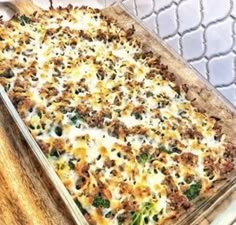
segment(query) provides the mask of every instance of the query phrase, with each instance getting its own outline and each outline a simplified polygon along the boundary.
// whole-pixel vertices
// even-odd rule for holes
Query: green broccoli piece
[[[72,123],[76,125],[78,121],[84,121],[83,115],[82,117],[81,115],[77,113],[78,114],[76,114],[71,117],[70,116],[70,121],[71,119]]]
[[[110,206],[110,201],[107,199],[106,199],[99,195],[96,195],[94,198],[92,205],[98,208],[98,207],[103,208],[109,208]]]
[[[130,225],[140,225],[147,224],[149,220],[149,218],[154,212],[155,211],[153,202],[147,202],[143,204],[142,208],[138,211],[132,214],[131,218],[132,222],[131,221]]]
[[[26,26],[24,25],[31,23],[31,19],[25,15],[23,15],[17,18],[18,22],[19,21],[22,26]]]
[[[68,162],[68,165],[72,171],[73,170],[75,169],[75,165],[74,161],[73,163],[74,159],[70,159]]]
[[[191,183],[190,188],[185,191],[184,190],[184,195],[186,195],[186,196],[190,201],[196,198],[200,193],[202,186],[201,182],[196,182],[198,183],[192,184]]]
[[[136,158],[138,162],[139,163],[143,165],[149,160],[150,160],[151,156],[147,153],[142,153],[141,155],[137,156],[136,157]]]
[[[142,219],[143,213],[141,212],[134,212],[136,213],[132,214],[132,218],[131,216],[132,221],[130,225],[140,225],[142,221]]]

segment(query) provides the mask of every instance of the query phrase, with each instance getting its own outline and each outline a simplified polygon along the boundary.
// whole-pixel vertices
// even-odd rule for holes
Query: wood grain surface
[[[60,195],[56,191],[51,181],[46,175],[38,161],[36,159],[21,133],[1,100],[0,101],[0,188],[0,225],[65,225],[75,225],[75,223]],[[29,0],[17,0],[9,5],[14,10],[19,13],[27,14],[42,10],[36,6]]]
[[[31,151],[5,107],[2,101],[0,101],[0,198],[0,225],[16,225],[38,224],[42,225],[46,224],[75,224],[65,205],[42,169],[40,165],[31,152]],[[134,23],[136,31],[135,35],[140,39],[145,41],[144,46],[146,50],[151,49],[162,56],[163,63],[168,65],[170,70],[174,72],[177,76],[177,82],[180,84],[187,84],[190,88],[187,96],[191,99],[196,98],[196,104],[201,108],[206,110],[211,115],[216,116],[221,118],[223,122],[223,129],[235,143],[236,129],[236,115],[233,110],[229,110],[210,88],[205,85],[194,73],[186,67],[169,52],[129,16],[119,7],[115,6],[104,10],[104,14],[115,18],[119,18],[118,24],[125,29],[130,28]],[[20,12],[24,14],[29,14],[39,9],[28,0],[24,1],[16,0],[15,5]],[[201,225],[207,225],[223,207],[219,209],[215,209],[213,213],[208,216],[203,220]],[[235,193],[225,203],[224,207],[234,198],[236,198]]]
[[[25,141],[17,127],[3,104],[2,100],[0,100],[0,225],[26,225],[30,224],[48,225],[46,224],[54,225],[58,224],[62,225],[67,224],[71,225],[75,224],[66,207],[59,195],[55,190],[52,184],[42,169],[40,165],[32,153],[28,145]]]
[[[41,8],[40,8],[34,4],[33,3],[31,0],[13,0],[15,1],[5,3],[7,6],[8,7],[17,13],[29,15],[36,11],[41,11]]]

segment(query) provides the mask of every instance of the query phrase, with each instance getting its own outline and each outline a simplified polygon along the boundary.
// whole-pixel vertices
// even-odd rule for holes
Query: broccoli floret
[[[21,16],[17,18],[21,25],[24,26],[27,24],[29,24],[31,21],[32,20],[28,17],[24,15]]]
[[[94,198],[92,205],[96,207],[105,208],[109,208],[110,206],[110,201],[107,199],[106,199],[99,195],[96,195]]]
[[[69,165],[70,169],[74,170],[75,169],[75,165],[74,161],[73,163],[74,159],[70,159],[68,162],[68,167]]]
[[[138,162],[139,163],[143,165],[149,160],[150,160],[151,156],[147,153],[142,153],[142,154],[136,157],[136,158]]]
[[[152,202],[147,202],[143,204],[142,208],[138,211],[134,212],[131,217],[131,221],[130,225],[141,225],[148,224],[149,220],[152,218],[153,221],[158,221],[158,214],[155,210],[155,204]],[[161,213],[160,211],[159,213]]]
[[[83,121],[84,120],[83,116],[82,116],[77,113],[78,114],[76,114],[71,117],[70,116],[70,121],[71,119],[72,123],[76,125],[77,123],[77,121]]]
[[[200,193],[202,186],[201,182],[198,182],[194,184],[191,184],[189,189],[184,192],[184,196],[185,194],[186,196],[189,200],[192,200],[196,198]]]
[[[132,221],[130,225],[140,225],[142,220],[142,216],[144,214],[141,212],[135,212],[132,216],[132,218],[131,216]]]

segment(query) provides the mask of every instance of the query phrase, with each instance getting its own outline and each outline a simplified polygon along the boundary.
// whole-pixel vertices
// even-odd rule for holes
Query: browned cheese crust
[[[107,224],[120,225],[165,224],[165,221],[190,208],[192,200],[204,195],[225,175],[234,169],[235,146],[229,142],[221,127],[221,121],[194,106],[192,101],[187,99],[188,85],[176,85],[174,74],[162,62],[161,58],[150,51],[144,51],[141,42],[134,37],[134,26],[127,30],[121,29],[114,20],[106,17],[98,10],[84,7],[75,9],[70,6],[65,9],[52,10],[35,13],[29,17],[23,15],[16,17],[9,22],[0,24],[0,81],[18,112],[75,201],[90,224],[109,225]]]

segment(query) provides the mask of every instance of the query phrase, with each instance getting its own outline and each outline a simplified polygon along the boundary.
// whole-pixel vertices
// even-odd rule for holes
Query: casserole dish
[[[154,52],[159,54],[162,58],[161,62],[168,66],[168,71],[176,73],[176,78],[175,82],[179,85],[184,87],[187,83],[188,88],[187,92],[187,98],[201,111],[205,110],[209,116],[216,120],[221,120],[221,124],[224,132],[232,143],[234,140],[233,138],[235,130],[235,109],[230,104],[223,101],[220,95],[216,95],[214,90],[210,85],[206,84],[204,80],[197,76],[194,71],[189,69],[184,62],[179,59],[176,60],[175,56],[168,50],[160,40],[158,42],[137,23],[134,22],[124,11],[125,10],[118,7],[112,7],[102,13],[109,16],[116,15],[123,19],[118,22],[121,27],[128,31],[133,32],[133,29],[129,30],[130,25],[129,22],[133,23],[136,30],[136,34],[139,38],[143,38],[148,42],[155,43],[155,45],[149,46],[145,43],[144,44],[145,51],[153,50]],[[30,143],[36,154],[44,167],[48,172],[52,179],[57,183],[57,187],[62,193],[65,201],[67,200],[72,213],[76,216],[81,215],[74,209],[75,204],[73,204],[68,196],[66,196],[66,191],[58,184],[60,183],[54,175],[50,171],[49,166],[39,150],[38,145],[34,141],[22,122],[19,118],[19,115],[15,112],[2,87],[1,94],[5,103],[16,120],[17,124],[22,128],[22,132]],[[189,213],[190,221],[195,214],[194,214],[208,204],[211,197],[207,198],[206,202],[202,198],[205,194],[200,198],[196,198],[195,202]],[[215,189],[218,196],[220,192],[219,186],[223,185],[223,191],[225,191],[223,183],[232,186],[235,182],[233,172],[229,173],[222,181],[217,180],[220,184],[215,185],[215,188],[210,188],[211,192]],[[182,224],[189,224],[189,220],[185,218],[179,221]],[[61,136],[62,130],[58,128],[55,133],[59,136]],[[233,128],[233,132],[229,130],[229,123]],[[173,225],[173,219],[170,219],[169,223]],[[83,221],[81,216],[77,221]],[[193,194],[186,191],[187,195]],[[211,196],[215,197],[217,196],[211,193]],[[194,206],[196,206],[196,210],[194,210]],[[9,71],[9,76],[12,76]],[[136,157],[137,161],[140,159]],[[227,179],[229,183],[226,182]]]

